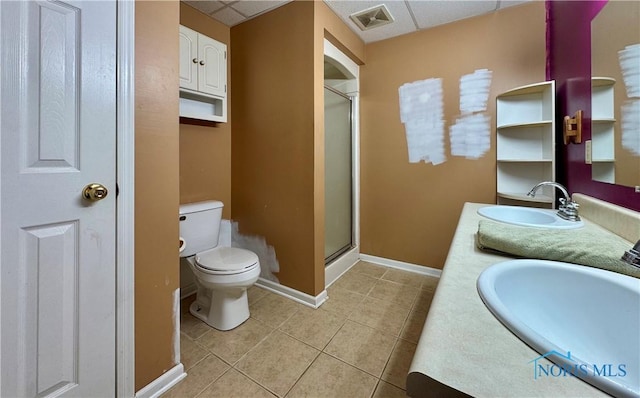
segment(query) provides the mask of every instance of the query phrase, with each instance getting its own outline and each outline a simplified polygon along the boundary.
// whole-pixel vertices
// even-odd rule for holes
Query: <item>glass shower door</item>
[[[329,88],[325,87],[324,95],[325,105],[325,263],[328,263],[352,247],[352,167],[351,100],[346,96]]]

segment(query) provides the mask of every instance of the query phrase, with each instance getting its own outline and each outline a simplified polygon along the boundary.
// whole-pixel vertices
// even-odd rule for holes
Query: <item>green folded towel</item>
[[[613,234],[604,232],[586,225],[581,229],[558,230],[524,227],[485,220],[480,220],[477,235],[477,245],[480,249],[500,252],[526,258],[531,258],[566,262],[604,269],[635,277],[640,279],[640,268],[628,264],[620,259],[624,252],[632,247],[623,239]]]

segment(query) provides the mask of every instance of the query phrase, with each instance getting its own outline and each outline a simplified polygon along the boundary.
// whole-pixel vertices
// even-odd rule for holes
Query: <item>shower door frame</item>
[[[325,265],[325,288],[330,285],[344,272],[359,260],[360,255],[359,251],[360,245],[360,142],[359,119],[359,68],[357,64],[330,42],[324,38],[324,55],[329,57],[339,63],[349,71],[355,78],[356,85],[354,90],[345,93],[351,100],[351,120],[352,166],[351,170],[352,176],[352,247],[331,262]]]
[[[349,136],[350,156],[349,158],[350,168],[349,172],[350,176],[350,198],[349,196],[350,208],[350,240],[348,245],[342,247],[327,257],[325,257],[325,267],[342,256],[349,251],[355,246],[354,227],[354,175],[353,171],[354,167],[353,156],[354,149],[353,136],[354,112],[353,97],[337,89],[325,84],[323,88],[349,101]],[[325,221],[327,208],[325,199]],[[325,95],[325,113],[326,111],[326,93]],[[325,123],[325,135],[327,131],[327,127]],[[325,167],[325,182],[326,180],[326,165]],[[325,153],[325,164],[327,154]],[[325,192],[326,190],[326,181],[325,183]],[[327,227],[325,222],[325,231]],[[326,143],[325,145],[325,150],[326,152]]]

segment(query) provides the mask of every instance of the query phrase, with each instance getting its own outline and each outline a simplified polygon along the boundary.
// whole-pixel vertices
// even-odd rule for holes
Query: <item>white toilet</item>
[[[218,330],[230,330],[242,324],[249,316],[247,289],[257,281],[260,274],[259,256],[248,250],[230,247],[217,247],[222,215],[223,203],[219,201],[205,201],[180,206],[180,236],[185,241],[180,256],[186,259],[195,276],[197,288],[197,297],[190,307],[191,314]]]

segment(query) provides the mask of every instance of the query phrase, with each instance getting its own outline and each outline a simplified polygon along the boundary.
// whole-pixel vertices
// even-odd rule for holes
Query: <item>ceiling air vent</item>
[[[390,13],[384,4],[379,5],[350,15],[350,17],[361,30],[367,30],[388,24],[394,22],[394,20]]]

